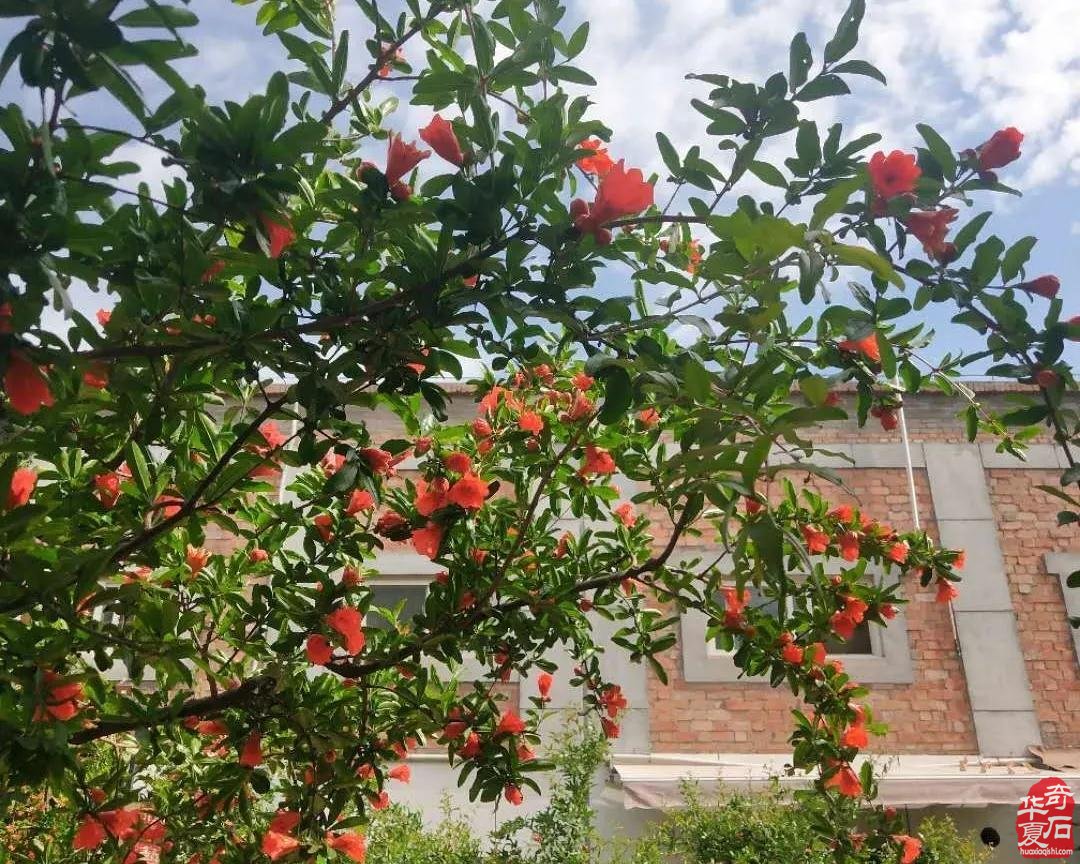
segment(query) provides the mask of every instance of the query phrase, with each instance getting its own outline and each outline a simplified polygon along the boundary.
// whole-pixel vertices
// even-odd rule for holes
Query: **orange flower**
[[[875,193],[883,199],[889,199],[898,195],[912,192],[921,173],[914,155],[895,150],[888,155],[881,151],[875,152],[868,165],[868,170]]]
[[[300,814],[294,811],[284,810],[279,809],[275,814],[269,825],[269,830],[280,833],[290,834],[298,825],[300,821]]]
[[[354,516],[359,512],[373,509],[375,505],[375,500],[371,493],[363,489],[356,489],[352,491],[344,512],[349,516]]]
[[[615,684],[609,684],[599,693],[598,700],[600,705],[607,713],[608,717],[614,719],[623,711],[628,707],[628,701],[622,693],[620,685]]]
[[[840,535],[838,542],[842,559],[849,561],[855,561],[859,558],[860,550],[860,541],[859,536],[855,532],[847,531]]]
[[[483,506],[488,494],[488,486],[478,475],[468,472],[450,487],[447,497],[450,502],[466,509],[473,510],[478,510]]]
[[[42,407],[53,406],[54,399],[47,380],[41,370],[20,351],[13,351],[9,354],[4,379],[4,388],[12,409],[17,413],[25,416],[36,412]]]
[[[836,769],[825,781],[824,785],[825,789],[837,789],[842,796],[851,797],[859,797],[863,791],[860,780],[849,764],[845,763],[834,763],[832,767]]]
[[[343,467],[346,457],[342,454],[335,453],[332,451],[326,453],[320,463],[321,469],[325,476],[330,477],[337,473]]]
[[[121,477],[117,472],[107,472],[93,476],[93,481],[95,489],[95,493],[99,500],[106,509],[111,509],[116,503],[121,493],[120,487]]]
[[[905,834],[892,835],[892,839],[901,846],[901,851],[900,864],[914,864],[921,854],[922,850],[922,840]]]
[[[624,161],[620,160],[604,176],[600,182],[594,201],[591,205],[578,198],[571,203],[570,214],[577,229],[584,234],[592,234],[598,245],[607,245],[611,239],[611,233],[605,226],[614,220],[637,213],[653,204],[653,186],[645,181],[640,169],[625,170]]]
[[[809,551],[812,554],[824,553],[828,547],[829,543],[829,536],[814,525],[806,525],[801,529]]]
[[[952,243],[947,243],[945,238],[949,230],[948,226],[957,218],[959,210],[949,207],[933,211],[911,211],[904,221],[909,231],[922,243],[924,251],[930,258],[938,260],[948,260],[954,256],[955,248]]]
[[[654,408],[648,408],[641,411],[638,415],[638,421],[644,426],[650,428],[656,425],[660,420],[660,413]]]
[[[440,115],[436,114],[427,126],[418,131],[420,139],[426,143],[441,157],[447,161],[459,167],[464,164],[464,157],[459,142],[449,121],[443,119]]]
[[[108,365],[102,361],[97,361],[92,363],[88,369],[83,373],[82,380],[89,387],[96,389],[105,389],[108,385],[109,380],[108,371]]]
[[[423,160],[430,156],[430,151],[418,149],[414,144],[404,142],[398,133],[390,136],[388,147],[387,164],[385,175],[391,184],[402,179],[405,175],[409,173]]]
[[[572,381],[573,385],[578,389],[584,391],[590,389],[595,382],[595,379],[583,372],[578,372],[573,376]]]
[[[909,546],[904,542],[898,542],[891,545],[888,550],[887,554],[890,559],[898,564],[902,564],[906,562],[909,552]]]
[[[361,458],[366,462],[373,473],[377,475],[391,475],[393,471],[394,460],[392,454],[385,450],[378,448],[363,448],[358,451]]]
[[[842,746],[860,749],[865,748],[869,742],[867,731],[863,723],[859,722],[850,725],[846,728],[842,736],[841,741]]]
[[[463,759],[469,759],[474,758],[480,754],[482,750],[480,739],[477,733],[473,732],[468,735],[465,743],[458,752]]]
[[[554,680],[552,674],[543,671],[538,677],[537,684],[539,694],[541,699],[545,701],[549,699],[550,690]]]
[[[531,411],[526,411],[521,413],[518,419],[518,427],[522,430],[535,435],[540,433],[544,427],[544,421],[538,413]]]
[[[103,328],[109,324],[111,319],[111,310],[107,310],[102,308],[96,311],[96,319]]]
[[[358,864],[363,864],[366,857],[366,836],[357,832],[343,832],[336,835],[327,832],[326,841],[328,847],[343,853],[348,858]]]
[[[290,835],[268,830],[261,840],[261,851],[268,856],[271,861],[275,861],[297,850],[300,844],[298,840]]]
[[[428,517],[437,510],[447,505],[447,494],[449,490],[449,483],[446,478],[438,477],[429,484],[422,478],[417,481],[416,488],[416,497],[414,501],[414,505],[421,516]]]
[[[328,543],[332,541],[335,535],[331,529],[333,524],[333,517],[329,514],[323,513],[314,517],[313,523],[324,542]]]
[[[480,438],[486,438],[492,435],[493,431],[489,423],[480,417],[472,422],[472,430],[475,437]]]
[[[29,468],[18,468],[13,472],[10,482],[8,495],[6,501],[6,508],[10,510],[24,505],[28,503],[35,488],[38,477],[37,473]]]
[[[590,138],[583,141],[578,145],[579,149],[593,151],[592,155],[583,157],[577,160],[575,164],[585,173],[595,175],[602,178],[610,171],[614,164],[602,142],[595,138]]]
[[[991,138],[977,148],[979,167],[980,171],[987,171],[1003,167],[1019,158],[1021,154],[1020,146],[1024,138],[1024,134],[1014,127],[1008,127],[994,133]]]
[[[505,735],[517,735],[523,733],[527,727],[523,720],[512,709],[507,709],[502,714],[498,723],[493,732],[494,736]]]
[[[268,256],[272,259],[277,259],[296,239],[297,235],[287,220],[283,223],[276,220],[266,213],[259,213],[258,218],[266,234],[268,242]]]
[[[802,665],[804,658],[804,649],[793,643],[789,643],[784,645],[781,651],[781,656],[784,661],[793,665]]]
[[[201,547],[197,548],[188,543],[186,550],[185,561],[193,576],[198,575],[208,562],[211,553],[207,550]]]
[[[1019,284],[1016,288],[1047,299],[1054,299],[1060,290],[1060,281],[1058,277],[1053,275],[1043,275],[1030,281]]]
[[[838,343],[838,348],[842,351],[853,353],[861,353],[870,360],[876,363],[880,362],[881,358],[877,335],[876,332],[872,332],[861,339],[855,340],[845,339]]]
[[[384,790],[375,795],[369,796],[369,803],[372,809],[378,811],[384,810],[388,808],[390,804],[388,792]]]
[[[365,646],[366,640],[362,627],[363,617],[359,610],[349,606],[343,606],[328,614],[325,620],[327,625],[341,635],[344,639],[346,652],[354,656],[362,651]]]
[[[72,719],[79,711],[79,702],[84,696],[83,685],[79,682],[72,682],[66,681],[55,672],[49,671],[43,674],[43,688],[45,692],[43,704],[36,707],[33,718],[35,722],[45,721],[49,717],[62,722]]]
[[[238,762],[242,767],[254,768],[263,763],[263,756],[261,748],[261,734],[256,731],[252,731],[249,735],[244,744],[239,757]]]
[[[937,583],[936,602],[941,603],[948,603],[958,597],[959,593],[951,581],[944,579],[939,579]]]
[[[94,814],[85,814],[73,838],[72,847],[75,851],[94,850],[106,841],[108,835],[100,819]]]
[[[401,764],[391,768],[387,775],[390,778],[405,783],[409,783],[411,779],[411,769],[409,765],[405,764]]]
[[[507,802],[515,806],[520,806],[523,800],[523,795],[521,790],[516,784],[507,784],[504,789],[504,796]]]
[[[637,521],[637,517],[634,512],[632,504],[628,502],[625,502],[614,510],[614,514],[619,521],[624,525],[631,528]]]
[[[306,641],[306,654],[309,662],[315,665],[325,665],[330,661],[333,651],[332,647],[326,637],[321,634],[311,634]]]
[[[617,739],[620,735],[620,726],[610,718],[602,716],[600,719],[603,735],[608,739]]]
[[[412,533],[412,545],[417,553],[434,560],[438,555],[444,531],[443,527],[433,522],[429,522],[426,526]]]
[[[464,474],[472,470],[472,460],[467,454],[460,452],[452,452],[445,457],[444,462],[447,469],[458,474]]]
[[[583,465],[579,472],[582,477],[586,477],[592,474],[613,474],[617,468],[615,462],[609,451],[592,444],[586,445],[585,460]]]

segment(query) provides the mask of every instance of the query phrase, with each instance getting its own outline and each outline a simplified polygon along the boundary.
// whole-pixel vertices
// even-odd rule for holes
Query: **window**
[[[1067,581],[1070,574],[1080,570],[1080,553],[1050,553],[1045,556],[1045,563],[1047,572],[1059,578],[1063,594],[1066,614],[1071,619],[1080,617],[1080,590],[1068,587]],[[1080,629],[1070,627],[1076,656],[1080,663]]]
[[[869,622],[863,621],[857,626],[851,639],[830,638],[824,641],[828,654],[849,656],[874,655],[873,633]],[[753,607],[773,617],[777,615],[777,600],[762,597],[760,589],[749,584],[745,589],[750,595],[748,606]],[[734,652],[722,648],[718,637],[708,645],[709,654],[731,656]]]
[[[423,611],[427,594],[427,582],[412,582],[401,580],[385,581],[377,577],[370,582],[371,596],[371,607],[377,607],[398,613],[397,619],[399,624],[406,625],[417,615]],[[365,621],[365,625],[382,629],[387,627],[391,624],[383,615],[376,611],[371,611]]]
[[[828,654],[842,656],[845,669],[856,680],[867,683],[910,683],[913,678],[905,616],[901,607],[896,617],[884,628],[864,622],[857,627],[852,639],[845,641],[837,639],[825,641]],[[707,617],[701,612],[690,610],[683,614],[681,621],[681,640],[684,679],[689,682],[737,682],[755,683],[765,679],[740,678],[740,671],[734,664],[733,653],[720,647],[717,641],[705,639],[708,626]],[[776,601],[763,598],[753,586],[746,586],[751,595],[749,605],[767,610],[771,606],[774,615]]]

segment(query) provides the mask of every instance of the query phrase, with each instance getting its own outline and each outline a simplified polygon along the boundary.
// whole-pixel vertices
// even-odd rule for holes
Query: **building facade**
[[[1080,535],[1075,526],[1057,526],[1058,500],[1038,487],[1058,485],[1065,461],[1048,437],[1033,441],[1026,462],[998,452],[992,440],[967,442],[956,398],[926,393],[906,402],[907,441],[900,432],[834,422],[811,437],[833,454],[813,460],[839,472],[846,489],[800,473],[786,476],[905,531],[921,524],[943,545],[966,550],[967,562],[959,597],[951,606],[935,603],[933,588],[921,589],[914,578],[905,579],[906,608],[889,626],[857,634],[841,659],[854,678],[870,687],[874,717],[888,724],[888,735],[873,739],[869,751],[882,769],[881,801],[908,810],[914,827],[923,814],[947,811],[962,828],[980,830],[987,841],[1000,840],[993,861],[1020,861],[1014,829],[1017,806],[1033,782],[1047,776],[1061,777],[1080,797],[1080,632],[1070,629],[1069,616],[1080,616],[1080,589],[1066,589],[1065,578],[1080,567]],[[630,703],[608,770],[598,779],[595,800],[602,829],[631,835],[679,801],[681,780],[692,777],[707,790],[721,786],[754,788],[777,776],[795,786],[806,780],[783,775],[796,700],[786,691],[738,675],[730,656],[705,640],[705,622],[691,613],[681,619],[678,645],[663,657],[667,684],[615,648],[605,656],[606,677],[620,683]],[[506,816],[464,800],[441,753],[422,750],[413,756],[413,784],[396,797],[436,816],[445,794],[484,830]],[[420,604],[437,565],[403,545],[383,552],[374,563],[381,576],[372,581],[376,605]],[[975,382],[976,397],[993,409],[1006,411],[1019,386]],[[552,710],[576,708],[579,693],[566,685],[570,662],[552,690]],[[401,435],[390,413],[363,416],[376,442]],[[468,422],[476,407],[463,389],[454,394],[450,422]],[[527,708],[535,687],[511,678],[503,695]],[[699,537],[678,550],[689,558],[708,552]],[[628,479],[615,477],[626,495],[635,494]],[[668,539],[659,531],[653,541],[660,547]],[[221,535],[215,541],[224,550],[230,539]]]

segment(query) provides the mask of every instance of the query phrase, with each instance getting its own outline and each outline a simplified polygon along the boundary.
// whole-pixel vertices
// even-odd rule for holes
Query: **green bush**
[[[445,807],[444,818],[432,829],[426,829],[420,811],[397,805],[377,814],[368,828],[368,852],[366,864],[478,864],[482,858],[481,842],[472,832],[468,822],[457,813]]]
[[[688,785],[684,790],[686,806],[669,812],[651,834],[631,846],[629,854],[615,857],[638,864],[812,864],[826,864],[835,860],[833,850],[812,826],[813,814],[777,790],[766,794],[749,795],[737,793],[723,794],[717,799],[705,801],[694,786]],[[923,841],[923,850],[916,864],[981,864],[989,858],[989,850],[959,832],[949,817],[932,817],[923,821],[914,835]],[[864,848],[858,859],[866,864],[894,864],[899,858],[899,846],[885,846]]]

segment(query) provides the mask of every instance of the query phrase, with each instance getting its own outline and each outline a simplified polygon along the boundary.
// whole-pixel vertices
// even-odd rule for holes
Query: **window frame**
[[[1080,569],[1080,552],[1053,552],[1044,554],[1044,564],[1048,573],[1057,576],[1061,586],[1066,617],[1080,617],[1080,591],[1068,587],[1067,582],[1068,576],[1073,572]],[[1075,656],[1080,666],[1080,630],[1070,627]]]
[[[875,684],[908,684],[914,681],[909,638],[904,607],[900,606],[894,619],[885,627],[870,626],[871,654],[831,654],[843,663],[844,670],[860,683]],[[680,641],[683,679],[690,683],[769,683],[765,676],[746,676],[735,664],[734,653],[716,648],[712,641],[707,639],[708,617],[700,610],[686,610],[680,617]],[[869,569],[879,582],[883,576],[880,572]]]

